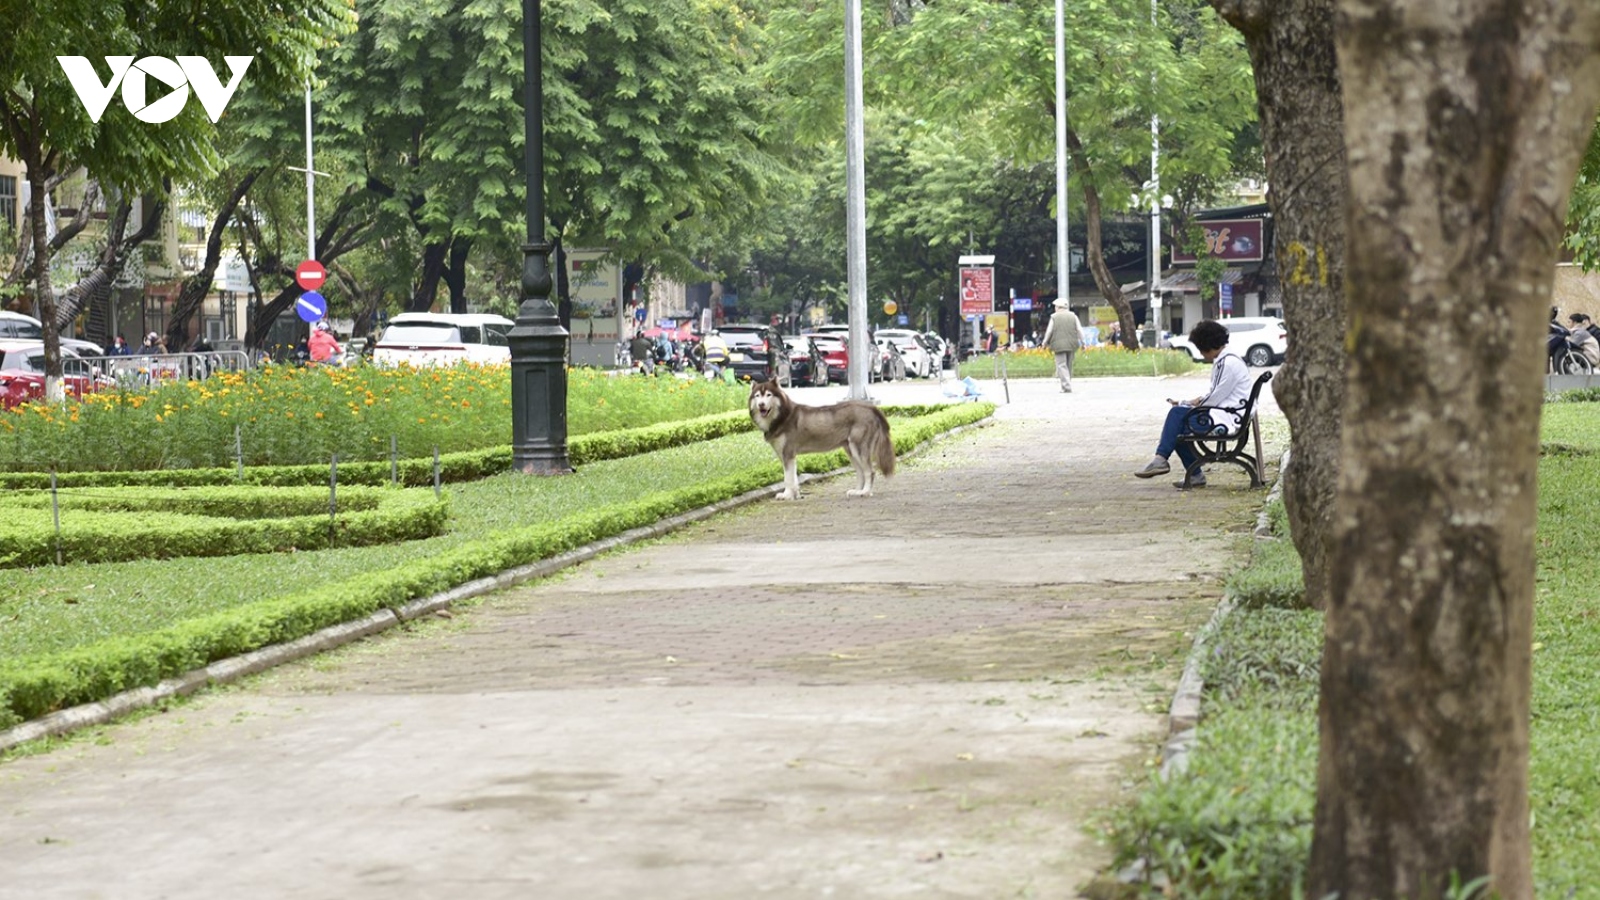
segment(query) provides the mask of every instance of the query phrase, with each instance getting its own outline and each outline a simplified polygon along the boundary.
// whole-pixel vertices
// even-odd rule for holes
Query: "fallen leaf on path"
[[[961,753],[956,755],[956,759],[960,761],[973,761],[975,758],[974,754],[970,753]]]

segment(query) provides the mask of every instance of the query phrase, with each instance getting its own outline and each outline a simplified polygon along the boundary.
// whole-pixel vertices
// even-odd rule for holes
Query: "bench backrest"
[[[1184,435],[1179,438],[1193,440],[1207,437],[1227,439],[1246,433],[1252,421],[1260,393],[1263,387],[1272,377],[1272,372],[1266,371],[1259,376],[1253,385],[1249,395],[1243,403],[1237,406],[1221,407],[1196,407],[1196,414],[1207,416],[1204,422],[1214,421],[1205,410],[1214,409],[1238,415],[1239,423],[1237,429],[1228,431],[1224,434],[1210,433],[1209,425],[1194,429],[1195,435]]]

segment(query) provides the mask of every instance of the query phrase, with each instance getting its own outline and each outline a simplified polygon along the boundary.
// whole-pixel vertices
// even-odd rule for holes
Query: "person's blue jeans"
[[[1156,455],[1168,459],[1176,451],[1185,470],[1195,461],[1196,457],[1189,444],[1180,444],[1178,439],[1181,434],[1194,432],[1188,421],[1191,406],[1172,406],[1168,413],[1156,451]]]

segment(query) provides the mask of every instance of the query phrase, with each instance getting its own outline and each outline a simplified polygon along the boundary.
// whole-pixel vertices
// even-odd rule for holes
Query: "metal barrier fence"
[[[242,351],[211,351],[209,352],[119,355],[113,356],[81,356],[77,358],[101,374],[114,379],[120,386],[151,386],[171,381],[204,379],[216,373],[246,371],[252,367],[249,355]]]

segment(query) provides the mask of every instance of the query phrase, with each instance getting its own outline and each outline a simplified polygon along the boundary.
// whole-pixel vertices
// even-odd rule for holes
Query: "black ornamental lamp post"
[[[525,150],[527,243],[523,245],[522,297],[514,327],[508,335],[511,354],[513,437],[513,469],[524,474],[564,474],[572,472],[567,455],[567,372],[568,332],[563,328],[550,297],[552,282],[548,261],[553,246],[545,240],[542,128],[542,89],[540,21],[540,0],[524,0]]]

